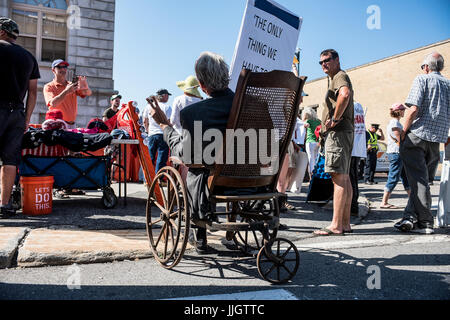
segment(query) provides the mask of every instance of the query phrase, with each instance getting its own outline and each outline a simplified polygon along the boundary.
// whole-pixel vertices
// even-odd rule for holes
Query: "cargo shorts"
[[[13,110],[4,108],[0,108],[0,158],[3,165],[14,166],[18,166],[21,160],[22,142],[25,129],[25,113],[23,109],[15,109]]]
[[[354,132],[346,130],[347,131],[331,131],[327,133],[325,144],[325,173],[350,174],[350,168],[351,158],[354,140]]]

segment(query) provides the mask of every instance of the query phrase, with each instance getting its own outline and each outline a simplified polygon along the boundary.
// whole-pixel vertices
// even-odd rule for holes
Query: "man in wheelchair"
[[[174,129],[162,110],[155,104],[150,113],[162,129],[164,134],[164,140],[169,146],[172,156],[182,159],[184,163],[199,163],[193,158],[199,157],[193,151],[200,149],[194,144],[202,143],[202,151],[210,142],[203,141],[203,135],[207,130],[214,129],[220,130],[224,135],[226,130],[235,93],[229,89],[229,68],[222,56],[209,52],[203,52],[195,63],[195,72],[201,88],[210,98],[191,105],[182,110],[180,114],[180,121],[183,131],[181,135]],[[210,171],[208,167],[201,166],[190,166],[186,177],[187,195],[190,210],[193,219],[210,220],[210,215],[211,210],[207,182]],[[207,233],[205,228],[198,227],[194,233],[194,239],[193,244],[199,254],[209,253],[210,249],[207,245]],[[202,129],[200,133],[196,131],[200,124]],[[187,148],[192,151],[186,154]]]

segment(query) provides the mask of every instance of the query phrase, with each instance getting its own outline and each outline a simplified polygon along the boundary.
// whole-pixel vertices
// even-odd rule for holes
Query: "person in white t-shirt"
[[[148,144],[150,156],[154,166],[155,166],[155,171],[156,173],[165,166],[168,160],[169,152],[169,148],[167,144],[163,138],[163,132],[158,124],[154,120],[150,113],[150,106],[148,103],[143,113],[144,125],[145,129],[148,134]],[[163,110],[167,117],[170,118],[171,114],[171,108],[168,102],[170,94],[167,89],[162,89],[157,92],[157,98],[159,107]]]
[[[297,158],[297,153],[300,148],[297,146],[295,138],[297,130],[297,122],[296,127],[293,133],[288,149],[288,153],[282,165],[277,185],[277,192],[284,194],[278,198],[279,203],[280,211],[283,212],[290,210],[296,210],[296,207],[288,202],[288,197],[286,191],[291,189],[293,181],[293,176],[296,175],[298,163]],[[303,103],[303,97],[308,95],[305,93],[303,91],[300,100],[300,104]],[[298,135],[297,138],[298,141]]]
[[[359,190],[358,184],[359,176],[359,167],[361,159],[366,159],[367,157],[366,137],[365,114],[364,110],[361,104],[357,102],[354,102],[354,114],[355,122],[354,141],[351,160],[350,173],[350,178],[353,190],[353,194],[351,208],[351,215],[359,215],[359,204],[358,206]]]
[[[183,95],[176,97],[173,102],[172,106],[172,110],[171,114],[170,121],[176,131],[181,135],[182,133],[182,129],[180,121],[180,114],[181,110],[190,105],[200,101],[203,99],[198,89],[199,83],[196,77],[191,75],[186,80],[177,82],[177,86],[183,91]]]
[[[297,194],[300,194],[302,186],[308,165],[308,155],[306,152],[305,144],[306,136],[306,129],[302,120],[301,121],[300,116],[297,119],[294,135],[292,140],[294,145],[294,154],[296,165],[289,178],[288,189]]]
[[[387,127],[387,135],[388,139],[387,150],[386,152],[389,160],[390,165],[387,183],[385,187],[384,194],[380,208],[383,209],[397,209],[397,207],[388,203],[390,197],[400,179],[401,179],[405,189],[410,194],[410,189],[403,166],[403,163],[400,157],[400,138],[403,127],[399,120],[404,116],[406,107],[403,104],[397,103],[390,108],[390,113],[392,118]]]

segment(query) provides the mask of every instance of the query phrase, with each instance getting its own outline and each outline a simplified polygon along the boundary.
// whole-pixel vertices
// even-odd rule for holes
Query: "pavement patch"
[[[64,265],[74,264],[101,263],[116,261],[148,258],[152,256],[145,230],[130,230],[96,231],[64,230],[35,229],[31,231],[19,251],[17,259],[17,267],[34,267]]]

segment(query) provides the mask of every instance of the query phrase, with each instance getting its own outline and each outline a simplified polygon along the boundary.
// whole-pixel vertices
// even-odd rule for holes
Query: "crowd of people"
[[[358,184],[361,158],[365,160],[364,182],[369,185],[376,183],[374,179],[379,148],[378,141],[387,139],[387,153],[390,165],[388,178],[380,208],[389,209],[397,208],[388,202],[400,179],[410,197],[402,219],[394,227],[404,232],[409,231],[426,234],[433,234],[434,222],[431,212],[431,196],[429,183],[434,176],[438,164],[440,143],[448,143],[450,118],[449,105],[450,82],[440,74],[444,67],[444,59],[438,52],[428,55],[422,65],[423,74],[415,79],[410,93],[405,102],[393,104],[390,108],[391,119],[385,134],[379,125],[373,124],[366,130],[364,111],[360,103],[354,101],[354,91],[350,77],[342,70],[339,53],[331,48],[321,52],[319,63],[329,80],[324,106],[324,114],[320,119],[313,107],[301,108],[285,161],[282,166],[277,190],[285,195],[289,191],[300,194],[306,175],[312,182],[319,160],[324,161],[324,172],[330,176],[333,187],[333,219],[326,228],[314,231],[314,236],[339,236],[352,232],[350,221],[351,214],[358,214]],[[201,120],[204,131],[211,128],[225,132],[235,93],[229,88],[229,68],[222,56],[209,52],[203,52],[195,63],[195,75],[190,75],[183,81],[176,82],[183,94],[175,98],[171,106],[168,102],[172,94],[166,89],[157,90],[155,97],[148,97],[148,104],[141,114],[148,137],[148,147],[156,172],[166,165],[170,153],[183,158],[183,143],[187,134],[194,136],[194,123]],[[0,58],[2,62],[3,77],[0,81],[0,127],[1,188],[1,216],[6,217],[14,214],[9,202],[12,188],[20,160],[21,138],[27,128],[36,103],[37,89],[37,80],[40,76],[36,59],[27,51],[14,43],[19,33],[18,25],[10,19],[0,17]],[[67,80],[68,62],[60,59],[52,63],[53,80],[44,86],[43,92],[46,105],[50,111],[60,110],[62,119],[74,129],[77,113],[77,100],[92,95],[84,77]],[[208,219],[209,208],[207,181],[209,170],[205,168],[190,168],[186,173],[187,197],[192,215],[199,219]],[[119,112],[122,96],[115,93],[110,99],[111,105],[104,113],[102,120],[107,122]],[[208,251],[206,230],[198,227],[192,239],[198,251],[204,252]],[[281,210],[295,210],[285,196],[280,198]],[[209,98],[204,100],[199,89]],[[152,99],[157,101],[156,109]]]

